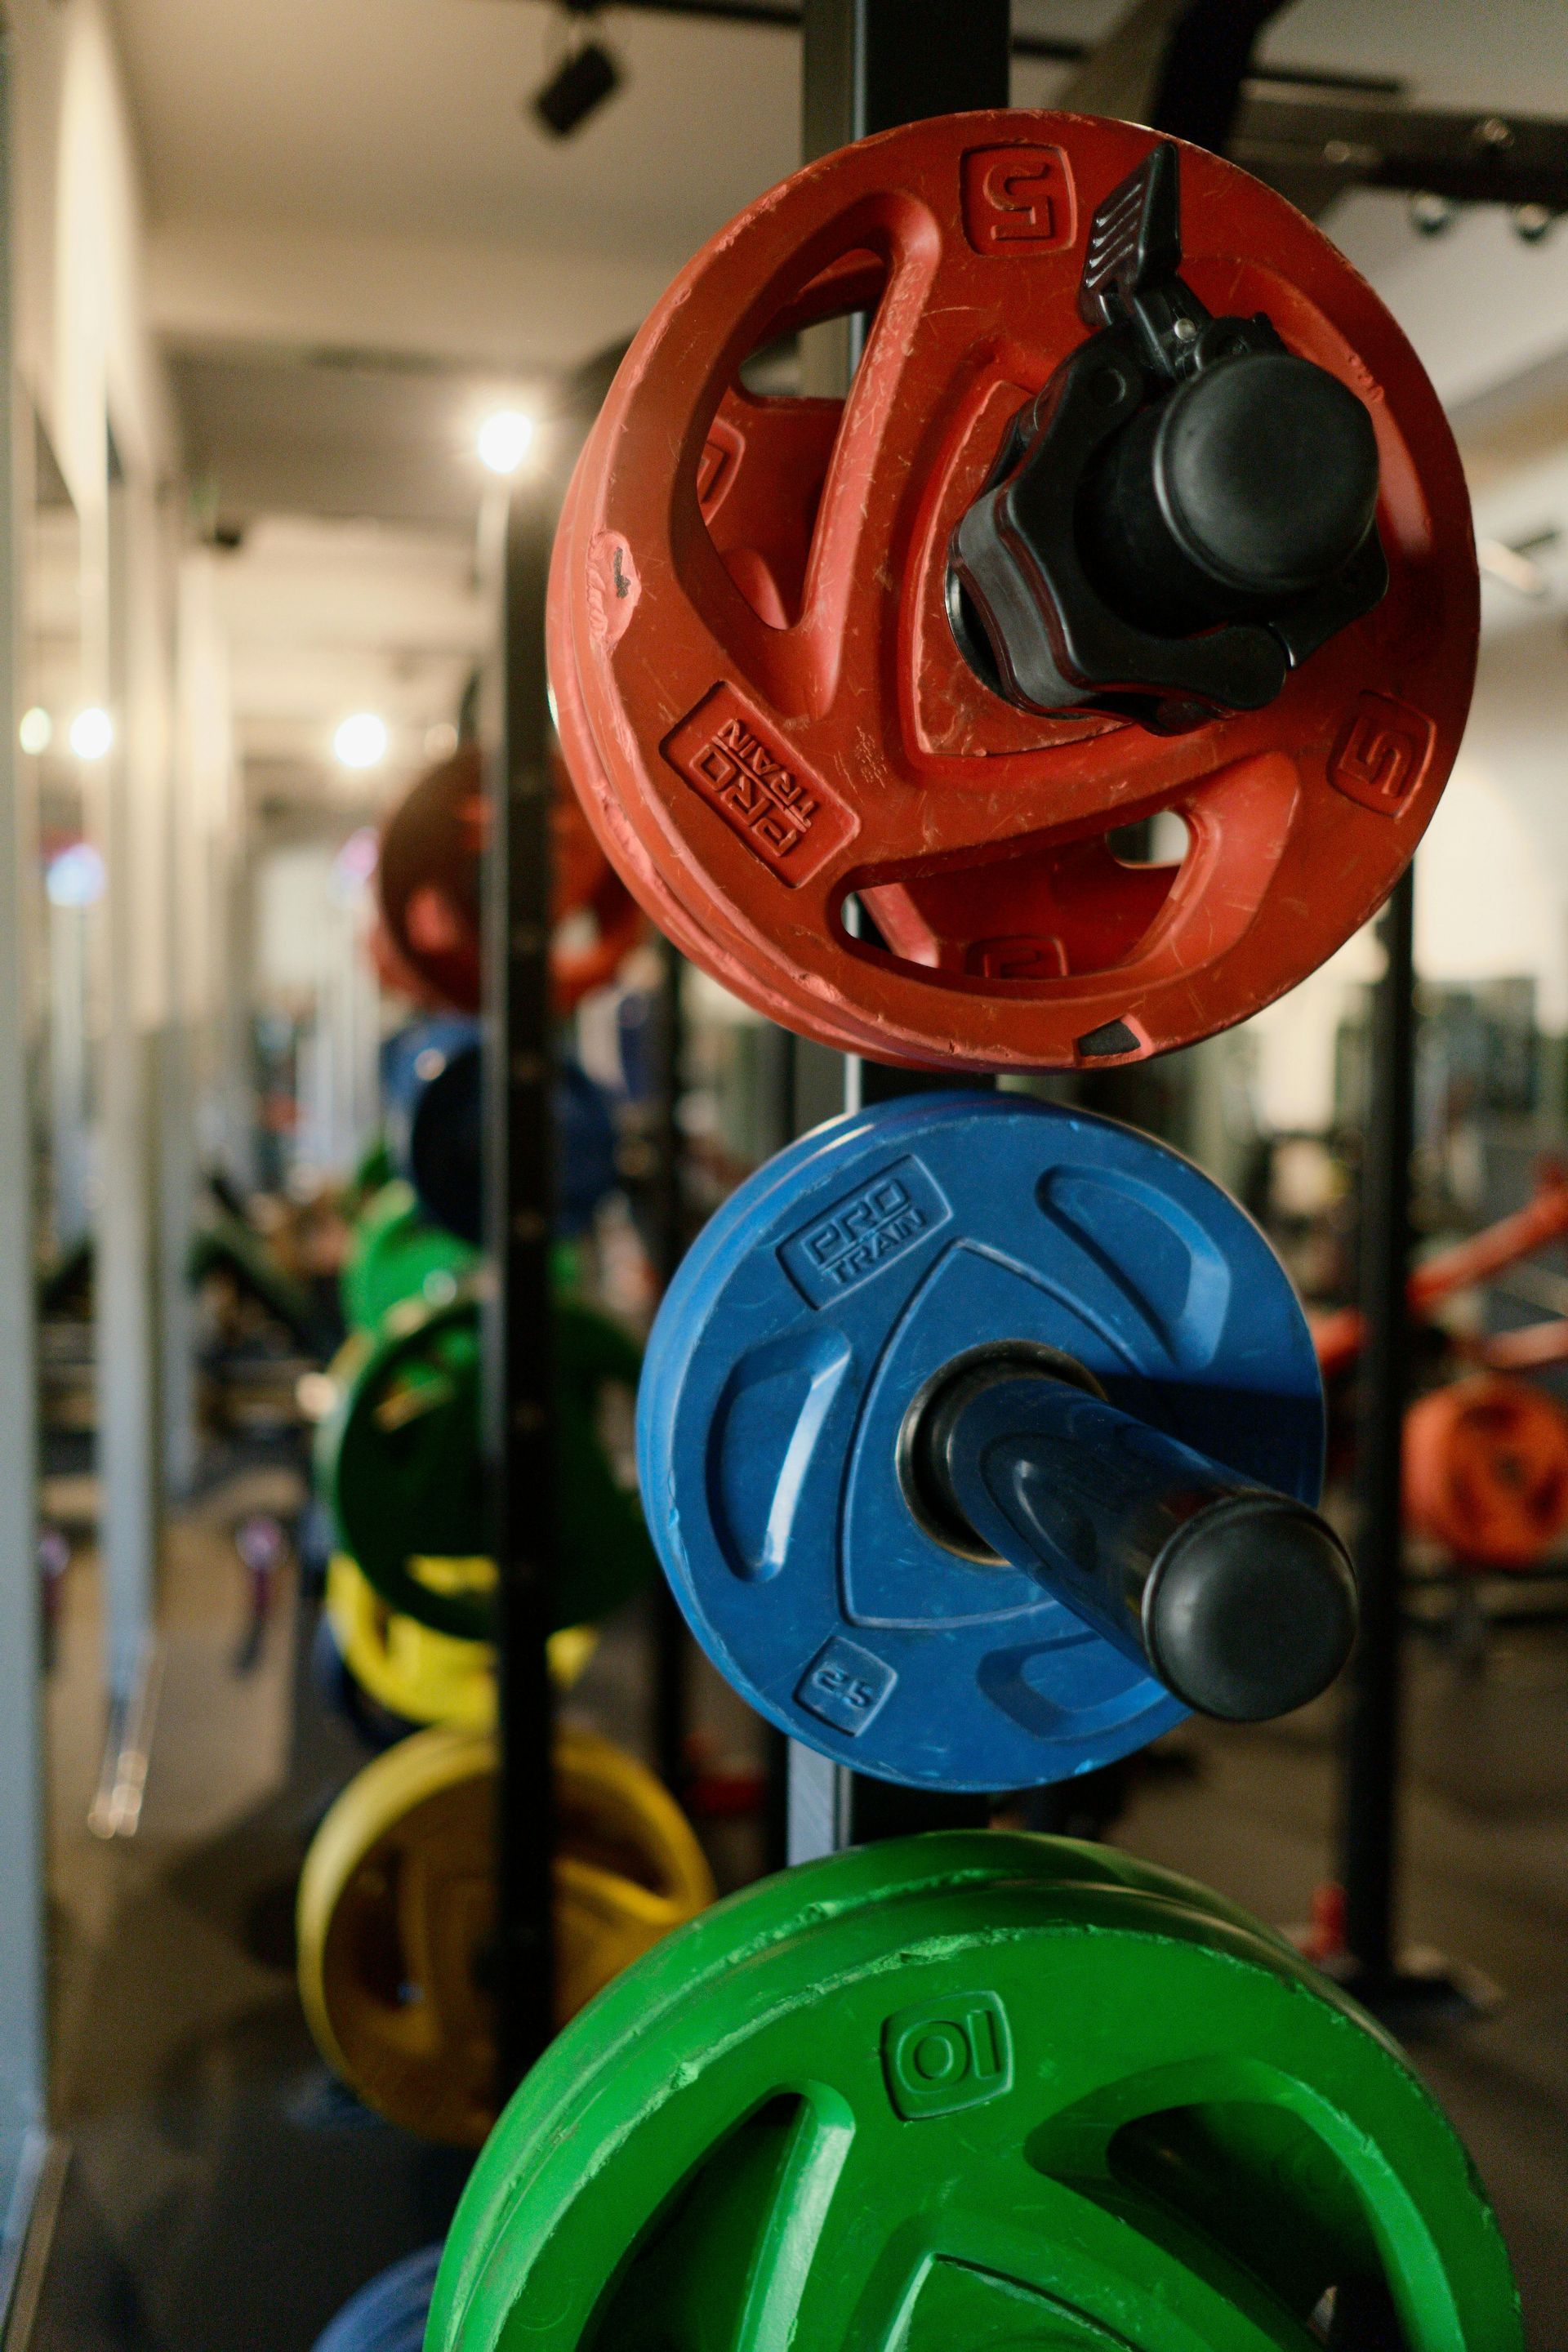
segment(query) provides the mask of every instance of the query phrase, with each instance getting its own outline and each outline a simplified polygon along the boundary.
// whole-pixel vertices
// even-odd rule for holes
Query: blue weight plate
[[[896,1446],[908,1406],[935,1372],[981,1343],[1024,1339],[1063,1350],[1097,1376],[1111,1402],[1258,1482],[1313,1503],[1322,1480],[1323,1398],[1309,1330],[1287,1276],[1262,1234],[1223,1191],[1180,1156],[1130,1129],[1014,1095],[945,1095],[906,1097],[829,1122],[764,1165],[709,1222],[666,1296],[647,1351],[638,1407],[639,1470],[648,1526],[693,1633],[731,1683],[789,1736],[863,1773],[911,1785],[978,1792],[1044,1785],[1115,1760],[1184,1718],[1180,1702],[1021,1570],[973,1562],[945,1547],[912,1513],[899,1477]]]
[[[412,1186],[428,1220],[476,1247],[482,1244],[482,1054],[479,1024],[471,1018],[448,1017],[412,1025],[388,1043],[383,1055],[389,1143],[399,1172]],[[575,1063],[564,1058],[557,1067],[552,1110],[555,1133],[555,1228],[558,1237],[572,1238],[588,1230],[598,1206],[618,1182],[613,1098]]]
[[[442,1014],[408,1023],[384,1040],[379,1052],[380,1086],[384,1101],[394,1118],[405,1117],[422,1088],[449,1058],[478,1040],[480,1024],[469,1015]]]
[[[374,2277],[344,2305],[317,2340],[312,2352],[420,2352],[442,2248],[435,2244],[404,2259]]]

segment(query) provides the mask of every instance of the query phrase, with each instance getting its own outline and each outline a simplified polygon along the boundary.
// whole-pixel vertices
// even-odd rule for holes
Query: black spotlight
[[[595,38],[590,37],[570,52],[531,99],[532,110],[547,131],[560,139],[570,135],[617,89],[623,77],[613,53]]]

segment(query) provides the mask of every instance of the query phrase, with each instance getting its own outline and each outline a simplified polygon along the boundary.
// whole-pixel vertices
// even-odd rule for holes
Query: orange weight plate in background
[[[1494,1375],[1466,1380],[1434,1391],[1412,1406],[1405,1423],[1404,1490],[1406,1518],[1415,1530],[1442,1543],[1462,1561],[1479,1567],[1522,1570],[1541,1560],[1568,1527],[1568,1414],[1552,1397],[1525,1382]]]

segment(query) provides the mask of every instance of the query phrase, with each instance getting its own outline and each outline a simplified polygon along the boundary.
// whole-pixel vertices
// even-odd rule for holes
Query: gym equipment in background
[[[300,1879],[298,1906],[299,1982],[305,2014],[322,2056],[363,2101],[390,2120],[435,2141],[477,2146],[494,2122],[496,2053],[493,1994],[485,1982],[493,1916],[496,1757],[489,1737],[439,1727],[413,1736],[368,1764],[339,1796],[312,1841]],[[689,1825],[662,1785],[632,1757],[596,1736],[563,1728],[556,1737],[554,1792],[559,1837],[554,1869],[558,2019],[563,2023],[634,1958],[714,1899],[713,1879]]]
[[[384,1087],[390,1140],[398,1171],[411,1186],[426,1219],[477,1249],[482,1244],[482,1055],[478,1021],[465,1016],[417,1025],[403,1034],[408,1045],[395,1081],[388,1071]]]
[[[399,1172],[399,1164],[405,1158],[408,1107],[439,1072],[447,1056],[479,1042],[479,1029],[477,1018],[467,1013],[451,1013],[426,1015],[405,1023],[383,1038],[379,1053],[379,1085],[382,1099],[391,1116],[385,1139],[393,1172]]]
[[[1568,1181],[1560,1169],[1549,1165],[1542,1171],[1531,1202],[1493,1225],[1424,1259],[1411,1273],[1406,1289],[1412,1318],[1425,1321],[1433,1307],[1458,1292],[1488,1283],[1535,1252],[1568,1235]],[[1314,1343],[1325,1381],[1338,1377],[1357,1360],[1363,1342],[1363,1319],[1360,1308],[1349,1306],[1312,1318]],[[1468,1344],[1481,1349],[1501,1347],[1527,1336],[1511,1333]]]
[[[389,1133],[398,1171],[411,1186],[424,1213],[434,1224],[477,1248],[482,1238],[482,1057],[478,1021],[455,1017],[412,1026],[398,1034],[398,1057],[388,1060],[384,1075]],[[574,1061],[567,1057],[559,1064],[552,1108],[556,1154],[554,1207],[556,1234],[569,1239],[587,1230],[598,1207],[617,1184],[616,1126],[611,1098]]]
[[[477,1013],[480,1005],[480,864],[485,829],[483,772],[479,746],[469,743],[414,784],[383,827],[377,871],[378,903],[394,954],[431,996],[456,1013]],[[643,920],[638,907],[584,822],[563,768],[556,772],[552,823],[552,909],[555,929],[550,956],[552,1003],[560,1013],[569,1013],[591,990],[607,983],[643,935]]]
[[[1381,2030],[1272,1932],[1199,1885],[1108,1849],[1048,1838],[975,1831],[875,1843],[765,1880],[680,1930],[630,1970],[548,2051],[511,2101],[476,2166],[449,2234],[429,2319],[428,2352],[493,2352],[525,2340],[538,2352],[771,2341],[808,2352],[850,2344],[1049,2346],[1066,2352],[1285,2352],[1323,2342],[1342,2352],[1522,2352],[1518,2299],[1499,2229],[1452,2127]]]
[[[335,1402],[316,1431],[316,1480],[331,1510],[339,1542],[390,1607],[447,1634],[475,1642],[490,1639],[495,1608],[493,1564],[485,1556],[486,1523],[479,1435],[479,1307],[471,1293],[437,1308],[409,1305],[391,1316],[375,1339],[341,1356]],[[635,1486],[619,1473],[609,1423],[621,1399],[628,1426],[642,1360],[638,1346],[620,1327],[580,1301],[557,1303],[552,1338],[557,1380],[557,1472],[563,1572],[555,1594],[558,1626],[591,1623],[612,1612],[645,1582],[655,1563]]]
[[[439,2244],[419,2250],[379,2273],[352,2297],[316,2341],[311,2352],[420,2352],[441,2251]]]
[[[1477,1568],[1523,1570],[1538,1565],[1568,1528],[1568,1414],[1557,1400],[1527,1382],[1496,1374],[1480,1374],[1433,1391],[1412,1405],[1405,1418],[1403,1465],[1405,1510],[1411,1529],[1444,1545],[1460,1563]]]
[[[395,1172],[384,1134],[377,1133],[364,1149],[348,1181],[341,1203],[344,1216],[352,1222],[361,1214],[375,1193],[394,1179]]]
[[[944,1070],[1112,1065],[1194,1042],[1247,1016],[1304,978],[1376,910],[1408,862],[1447,779],[1471,696],[1479,605],[1468,503],[1448,424],[1404,334],[1336,248],[1281,198],[1213,155],[1114,121],[1006,110],[924,121],[828,154],[758,199],[683,269],[635,339],[580,458],[556,538],[549,610],[551,674],[565,760],[601,843],[660,928],[695,961],[763,1013],[830,1046]],[[749,353],[804,326],[852,312],[870,320],[847,400],[755,396],[740,376]],[[1184,827],[1184,851],[1129,846],[1121,830],[1167,815]]]
[[[209,1220],[192,1235],[186,1260],[186,1279],[193,1290],[217,1275],[271,1315],[308,1355],[319,1358],[330,1352],[334,1338],[331,1313],[310,1288],[282,1265],[265,1237],[242,1216],[218,1204]]]
[[[1354,1630],[1353,1582],[1340,1543],[1310,1509],[1321,1480],[1324,1405],[1310,1335],[1286,1274],[1250,1219],[1188,1161],[1136,1131],[1016,1095],[926,1095],[894,1100],[823,1126],[765,1165],[713,1216],[671,1283],[651,1337],[638,1412],[639,1478],[663,1563],[693,1631],[724,1676],[788,1736],[864,1773],[912,1785],[984,1791],[1041,1785],[1109,1763],[1172,1727],[1190,1706],[1250,1721],[1314,1697],[1343,1664]]]
[[[495,1650],[489,1643],[455,1638],[387,1608],[348,1554],[336,1553],[328,1564],[323,1612],[336,1653],[359,1689],[405,1730],[437,1723],[472,1731],[493,1729],[496,1713]],[[551,1635],[548,1647],[552,1675],[558,1690],[569,1690],[585,1665],[597,1641],[592,1626],[568,1626]]]

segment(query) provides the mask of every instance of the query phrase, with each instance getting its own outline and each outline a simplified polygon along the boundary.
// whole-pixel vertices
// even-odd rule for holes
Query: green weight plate
[[[424,1308],[410,1301],[388,1312],[376,1339],[352,1358],[334,1410],[318,1432],[317,1464],[342,1546],[388,1605],[440,1632],[470,1641],[493,1639],[494,1593],[475,1571],[487,1544],[479,1441],[480,1347],[478,1301],[466,1292],[446,1306]],[[617,1391],[635,1396],[641,1353],[629,1337],[591,1307],[558,1299],[555,1310],[557,1508],[561,1569],[553,1619],[557,1627],[595,1622],[619,1605],[653,1573],[654,1559],[635,1490],[618,1478],[604,1426],[606,1402]]]
[[[375,1332],[391,1308],[411,1299],[433,1307],[449,1303],[480,1264],[478,1251],[425,1218],[409,1184],[396,1179],[385,1184],[373,1196],[357,1223],[340,1284],[344,1319],[351,1330]]]
[[[1496,2222],[1453,2131],[1385,2035],[1277,1938],[1167,1874],[1053,1839],[967,1832],[879,1844],[794,1871],[718,1906],[628,1970],[559,2038],[510,2103],[477,2164],[448,2238],[426,2343],[435,2352],[733,2352],[773,2345],[797,2352],[1372,2352],[1402,2338],[1408,2352],[1522,2352],[1518,2300]]]
[[[378,1133],[365,1150],[352,1173],[344,1189],[343,1206],[345,1213],[357,1219],[374,1196],[395,1178],[395,1171],[388,1141],[384,1134]]]

